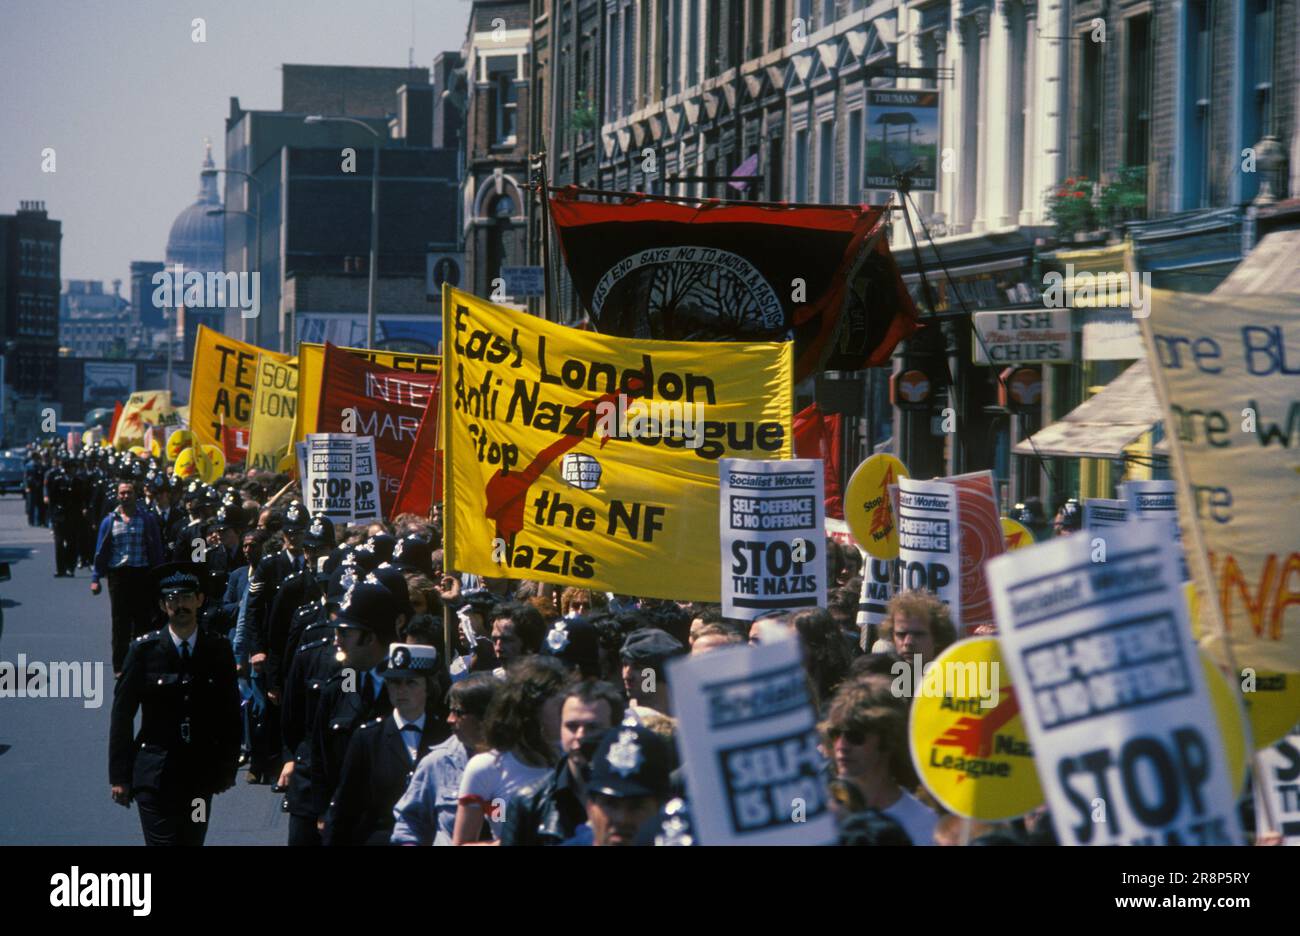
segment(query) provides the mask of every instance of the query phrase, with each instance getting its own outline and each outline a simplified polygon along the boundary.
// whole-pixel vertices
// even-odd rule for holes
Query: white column
[[[1050,186],[1064,180],[1067,162],[1068,130],[1064,110],[1068,105],[1064,77],[1069,66],[1067,52],[1071,43],[1049,37],[1067,36],[1069,27],[1063,0],[1044,0],[1040,27],[1045,37],[1038,39],[1038,77],[1035,96],[1038,103],[1038,142],[1033,162],[1035,183],[1033,192],[1035,220],[1040,224],[1047,223],[1042,207],[1043,193]]]
[[[956,69],[960,62],[957,52],[958,44],[950,29],[936,33],[937,54],[936,61],[940,68],[953,68],[955,77],[952,82],[938,82],[941,89],[941,139],[939,173],[937,177],[938,201],[949,230],[957,223],[959,206],[957,195],[958,184],[961,178],[960,143],[960,124],[956,117],[960,109],[960,76]],[[953,171],[944,173],[944,149],[953,149]]]
[[[1023,0],[1025,15],[1025,37],[1024,46],[1026,55],[1025,86],[1024,154],[1022,172],[1022,197],[1018,223],[1022,226],[1038,224],[1038,207],[1042,189],[1037,187],[1037,165],[1041,158],[1040,143],[1040,130],[1042,122],[1042,102],[1047,98],[1039,89],[1040,82],[1038,71],[1037,0]]]
[[[981,136],[987,134],[988,144],[981,147],[987,163],[982,173],[986,197],[985,206],[981,214],[991,228],[1002,228],[1012,224],[1008,213],[1009,155],[1011,122],[1008,110],[1011,99],[1008,86],[1010,46],[1009,25],[1006,14],[1006,0],[995,0],[986,46],[989,62],[982,61],[982,102],[985,124]]]
[[[979,9],[972,14],[978,38],[979,60],[978,64],[977,119],[976,129],[977,139],[976,170],[972,183],[976,185],[975,213],[971,226],[971,233],[982,233],[988,229],[990,184],[994,174],[990,169],[990,154],[992,150],[989,139],[990,54],[990,17],[987,9]],[[1006,106],[1003,99],[999,104],[999,108]]]

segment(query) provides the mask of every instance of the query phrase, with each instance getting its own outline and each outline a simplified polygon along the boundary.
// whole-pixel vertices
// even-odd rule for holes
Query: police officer
[[[54,537],[56,565],[55,577],[74,577],[76,566],[83,505],[77,495],[77,487],[60,459],[45,477],[44,501],[48,508]]]
[[[110,750],[110,781],[113,800],[123,806],[137,802],[146,845],[204,844],[213,796],[233,786],[240,744],[239,699],[232,652],[225,638],[199,630],[196,617],[203,598],[195,567],[169,563],[155,573],[168,626],[133,641],[116,686],[111,719]],[[140,731],[133,733],[136,710],[143,710]]]
[[[658,816],[660,810],[671,797],[670,775],[672,756],[668,743],[648,729],[624,724],[605,733],[592,761],[591,773],[586,786],[586,804],[592,844],[599,846],[627,846],[635,844],[639,830]]]
[[[173,551],[173,547],[186,524],[186,519],[181,509],[173,505],[172,488],[170,480],[163,474],[155,472],[154,477],[146,479],[145,489],[148,497],[150,506],[158,519],[164,548],[169,560],[185,560],[188,556],[176,556]]]
[[[312,730],[324,685],[339,669],[330,615],[337,606],[337,600],[330,604],[323,599],[319,605],[301,605],[295,613],[295,627],[301,627],[301,637],[288,668],[284,689],[281,724],[285,763],[276,786],[287,789],[285,805],[289,815],[288,845],[321,845],[321,839],[311,793]]]
[[[281,742],[279,732],[281,714],[278,709],[279,688],[270,686],[266,665],[272,649],[269,621],[277,592],[286,578],[297,573],[307,571],[307,564],[303,549],[303,538],[310,522],[308,511],[296,500],[285,511],[282,528],[283,548],[278,552],[263,557],[250,575],[244,625],[248,643],[247,650],[253,678],[260,681],[269,703],[263,719],[253,734],[253,750],[247,779],[251,783],[273,782],[283,767]]]
[[[301,538],[301,548],[304,559],[302,568],[292,572],[281,581],[270,603],[270,611],[266,626],[266,657],[264,670],[268,697],[273,704],[278,704],[284,687],[284,680],[288,665],[298,647],[289,645],[289,637],[297,609],[306,602],[318,606],[322,594],[317,565],[335,547],[335,529],[331,520],[322,513],[316,513]]]
[[[324,845],[389,845],[394,823],[393,808],[403,794],[420,759],[447,736],[446,724],[429,712],[429,690],[437,665],[437,653],[432,647],[397,643],[390,646],[383,679],[394,708],[383,716],[358,727],[349,742],[339,783],[326,819]]]
[[[384,682],[381,664],[385,661],[387,648],[396,641],[397,602],[391,593],[381,585],[362,582],[353,585],[342,598],[333,622],[335,630],[334,644],[341,658],[342,667],[324,686],[314,720],[310,771],[312,804],[320,832],[324,832],[326,814],[340,779],[348,743],[356,726],[392,711],[392,706]]]

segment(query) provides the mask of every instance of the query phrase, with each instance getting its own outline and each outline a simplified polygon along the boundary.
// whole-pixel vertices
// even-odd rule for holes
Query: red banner
[[[958,634],[959,638],[972,634],[978,626],[995,623],[991,598],[984,572],[984,563],[989,559],[1006,551],[992,472],[987,470],[937,479],[957,486],[958,514],[960,526],[961,618],[965,634]]]
[[[552,200],[551,209],[565,261],[577,290],[598,332],[616,336],[673,340],[795,340],[796,381],[825,368],[851,370],[886,364],[895,345],[915,330],[917,313],[886,243],[882,208],[863,206],[780,208],[739,205],[691,206],[630,197],[617,204],[581,200],[576,189]]]
[[[389,516],[401,485],[404,469],[414,447],[424,414],[431,404],[437,413],[436,394],[438,375],[383,367],[327,343],[325,350],[316,432],[353,432],[357,436],[374,436],[383,515]]]
[[[248,428],[232,426],[226,426],[222,421],[221,428],[221,440],[223,452],[227,465],[231,466],[245,463],[247,459],[250,432]]]
[[[795,414],[793,425],[796,458],[821,458],[824,464],[825,516],[834,519],[844,520],[842,492],[839,481],[841,469],[842,435],[841,415],[824,415],[816,403]]]
[[[439,389],[435,384],[435,391],[430,397],[411,452],[404,469],[400,488],[388,517],[393,518],[402,513],[413,513],[423,517],[428,516],[433,503],[442,500],[442,468],[439,433]]]

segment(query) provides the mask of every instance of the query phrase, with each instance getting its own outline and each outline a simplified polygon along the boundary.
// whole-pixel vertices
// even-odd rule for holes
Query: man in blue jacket
[[[162,564],[164,558],[157,518],[152,512],[138,508],[136,489],[132,481],[124,479],[116,487],[117,507],[103,519],[99,526],[91,582],[91,593],[97,596],[101,590],[101,579],[107,580],[111,606],[112,632],[112,659],[115,676],[120,675],[131,639],[152,631],[153,610],[151,604],[150,570]]]

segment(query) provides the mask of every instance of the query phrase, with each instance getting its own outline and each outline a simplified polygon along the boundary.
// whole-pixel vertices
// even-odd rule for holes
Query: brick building
[[[530,107],[531,35],[530,9],[527,0],[476,0],[471,6],[465,42],[459,54],[463,63],[465,163],[462,183],[461,232],[465,258],[465,285],[481,296],[503,295],[494,285],[502,267],[528,264],[526,227]]]

